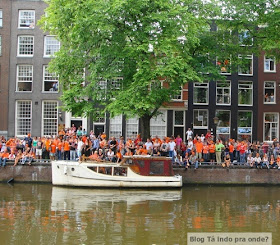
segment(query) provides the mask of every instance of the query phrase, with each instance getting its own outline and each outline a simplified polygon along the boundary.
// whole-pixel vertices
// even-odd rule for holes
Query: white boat
[[[168,187],[182,187],[182,177],[178,175],[174,176],[172,165],[171,158],[165,157],[141,156],[133,156],[129,157],[125,157],[121,163],[89,161],[85,162],[61,161],[52,161],[52,181],[53,185],[68,186],[97,187]]]

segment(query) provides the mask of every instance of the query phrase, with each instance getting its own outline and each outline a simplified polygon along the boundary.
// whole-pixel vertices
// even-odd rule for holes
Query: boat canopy
[[[173,171],[171,158],[167,157],[146,156],[134,156],[136,155],[129,157],[125,157],[124,162],[136,173],[145,176],[174,176],[174,172]]]

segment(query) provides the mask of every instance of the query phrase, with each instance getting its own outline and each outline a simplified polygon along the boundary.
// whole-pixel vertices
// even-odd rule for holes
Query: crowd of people
[[[56,137],[33,137],[29,134],[22,139],[14,137],[7,140],[2,135],[0,143],[0,165],[5,166],[8,159],[14,162],[15,167],[18,163],[31,165],[33,161],[43,161],[47,159],[54,160],[63,160],[80,161],[85,159],[89,159],[97,161],[105,161],[120,162],[124,156],[141,155],[167,156],[172,158],[173,164],[187,168],[191,166],[198,168],[200,164],[219,165],[229,168],[233,164],[246,165],[250,167],[263,168],[275,168],[280,169],[280,144],[277,139],[270,143],[251,142],[247,140],[242,140],[229,139],[228,141],[215,138],[209,129],[206,134],[194,135],[190,127],[186,133],[186,142],[182,139],[180,135],[162,138],[156,137],[146,139],[142,139],[140,134],[133,138],[129,138],[126,140],[121,135],[119,138],[111,137],[108,139],[105,133],[97,135],[92,131],[88,134],[85,129],[77,128],[73,125],[72,127],[64,130],[60,130]]]

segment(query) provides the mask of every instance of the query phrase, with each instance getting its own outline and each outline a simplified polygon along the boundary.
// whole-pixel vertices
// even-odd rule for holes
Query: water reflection
[[[186,187],[181,190],[123,190],[115,189],[111,190],[105,189],[100,190],[53,187],[49,185],[32,185],[18,184],[12,187],[0,183],[0,230],[1,244],[119,244],[186,244],[187,232],[273,232],[273,241],[278,241],[280,237],[278,233],[280,229],[280,187]]]

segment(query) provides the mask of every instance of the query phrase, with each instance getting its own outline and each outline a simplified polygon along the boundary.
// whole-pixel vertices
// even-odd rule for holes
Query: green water
[[[15,184],[11,186],[4,184],[0,184],[0,244],[110,244],[187,244],[187,232],[272,232],[273,244],[280,244],[280,187],[186,187],[175,190],[149,190],[89,189],[53,187],[48,185]]]

